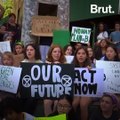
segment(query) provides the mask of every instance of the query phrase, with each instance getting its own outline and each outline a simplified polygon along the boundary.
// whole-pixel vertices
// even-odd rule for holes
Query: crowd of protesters
[[[60,64],[74,64],[76,68],[77,67],[82,68],[86,68],[90,69],[95,68],[95,64],[96,60],[109,61],[115,61],[120,62],[120,23],[116,21],[115,26],[114,31],[113,31],[109,33],[105,28],[105,24],[101,22],[98,26],[98,30],[96,32],[96,41],[93,46],[90,46],[90,44],[86,45],[78,42],[73,45],[71,43],[67,44],[64,48],[61,48],[61,46],[52,44],[48,47],[47,51],[44,54],[44,49],[41,49],[37,44],[33,43],[27,44],[28,45],[23,45],[22,41],[20,39],[21,33],[21,29],[19,25],[15,23],[16,16],[14,14],[10,14],[9,17],[8,22],[0,26],[0,41],[10,41],[11,48],[12,52],[7,51],[3,53],[0,53],[0,65],[20,67],[20,63],[23,62],[35,63]],[[88,109],[90,104],[94,101],[92,97],[81,97],[75,96],[73,97],[65,95],[61,96],[58,100],[44,99],[43,101],[44,111],[44,115],[47,116],[52,116],[64,113],[68,114],[67,115],[67,119],[70,120],[74,120],[72,119],[79,120],[118,120],[120,119],[119,110],[120,112],[119,99],[119,95],[117,95],[110,93],[104,93],[104,95],[100,98],[99,105],[97,111],[89,113]],[[10,93],[2,91],[0,91],[0,102],[1,114],[0,112],[1,117],[0,119],[11,120],[32,120],[34,115],[34,110],[40,102],[39,101],[41,100],[27,99],[26,100],[20,99],[20,98],[19,92],[16,96]],[[67,63],[66,59],[67,57],[65,56],[74,56],[72,61],[69,62],[71,63]],[[42,39],[45,41],[44,37],[40,39]],[[29,105],[25,105],[25,104],[25,103]],[[43,58],[45,59],[40,59]],[[23,108],[24,105],[24,110]]]

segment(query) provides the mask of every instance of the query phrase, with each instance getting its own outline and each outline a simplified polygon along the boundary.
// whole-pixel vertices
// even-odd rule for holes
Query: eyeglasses
[[[71,106],[66,104],[62,105],[63,104],[58,103],[58,109],[70,109],[71,107]]]

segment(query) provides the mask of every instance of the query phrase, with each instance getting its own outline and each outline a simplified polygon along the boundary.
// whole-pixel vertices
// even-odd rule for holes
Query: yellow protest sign
[[[49,117],[37,117],[33,119],[35,120],[66,120],[66,114],[62,114],[60,115]]]
[[[33,16],[32,19],[32,25],[31,34],[37,36],[53,36],[53,30],[60,29],[60,22],[58,17],[52,16]]]

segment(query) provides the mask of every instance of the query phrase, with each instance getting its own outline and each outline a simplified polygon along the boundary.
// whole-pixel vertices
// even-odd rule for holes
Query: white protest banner
[[[86,44],[89,43],[91,32],[91,28],[77,27],[72,27],[71,38],[71,42],[78,42]]]
[[[74,65],[70,64],[54,64],[36,63],[37,64],[29,63],[21,63],[22,70],[21,81],[21,97],[25,98],[27,97],[40,98],[44,98],[56,99],[60,97],[61,95],[65,94],[73,96],[73,88],[74,70]]]
[[[0,90],[12,93],[15,93],[13,94],[17,93],[18,88],[20,79],[20,75],[21,75],[22,68],[13,67],[0,65]]]
[[[103,84],[104,76],[103,69],[93,69],[89,70],[86,68],[75,68],[75,74],[74,89],[74,95],[77,96],[82,96],[97,97],[101,97],[103,94]]]
[[[75,56],[69,55],[65,55],[66,61],[67,63],[71,63],[73,61],[74,57]]]
[[[5,42],[0,42],[0,52],[3,53],[6,51],[10,51],[11,53],[11,50],[10,41],[3,41]]]
[[[104,83],[104,92],[116,93],[120,93],[120,62],[116,62],[102,61],[96,61],[96,66],[97,68],[101,68],[104,69],[105,78]]]

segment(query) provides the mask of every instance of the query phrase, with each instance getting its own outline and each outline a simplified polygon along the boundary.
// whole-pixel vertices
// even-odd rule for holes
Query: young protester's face
[[[104,30],[104,25],[102,24],[99,25],[99,30],[102,31]]]
[[[15,19],[16,20],[14,16],[12,15],[9,19],[10,24],[11,23],[15,23]]]
[[[11,110],[7,110],[5,113],[5,119],[8,120],[18,120],[18,113],[14,112],[16,111]]]
[[[101,99],[100,103],[100,107],[103,113],[104,112],[112,111],[114,106],[111,98],[106,96],[105,96]]]
[[[82,44],[81,43],[77,43],[76,42],[75,47],[76,50],[82,46]]]
[[[12,36],[8,36],[5,40],[5,41],[9,41],[12,42]]]
[[[90,58],[93,57],[93,49],[91,48],[87,48],[88,54]]]
[[[71,46],[68,46],[65,52],[65,55],[72,55],[72,52],[73,50]]]
[[[120,24],[115,24],[115,30],[119,31],[120,29]]]
[[[64,98],[64,99],[59,100],[57,106],[57,110],[59,114],[68,113],[70,111],[71,107],[72,107],[68,101]]]
[[[83,50],[85,49],[79,49],[76,55],[76,58],[79,63],[80,64],[84,63],[86,61],[87,57],[87,55],[85,51]]]
[[[107,44],[106,40],[102,40],[100,43],[100,47],[104,48],[105,46],[106,48]]]
[[[32,46],[28,46],[26,50],[26,54],[29,60],[30,59],[31,61],[31,59],[35,59],[35,50]]]
[[[60,60],[61,54],[61,49],[58,47],[57,47],[53,49],[52,53],[52,57],[54,61],[55,62]]]
[[[16,45],[15,48],[16,54],[21,54],[23,51],[23,47],[20,45]]]
[[[112,47],[108,47],[106,51],[106,57],[107,57],[109,61],[114,61],[116,54],[116,53]]]
[[[14,65],[13,64],[13,62],[12,58],[8,57],[10,56],[4,55],[3,54],[2,62],[3,60],[3,65],[10,66]]]

